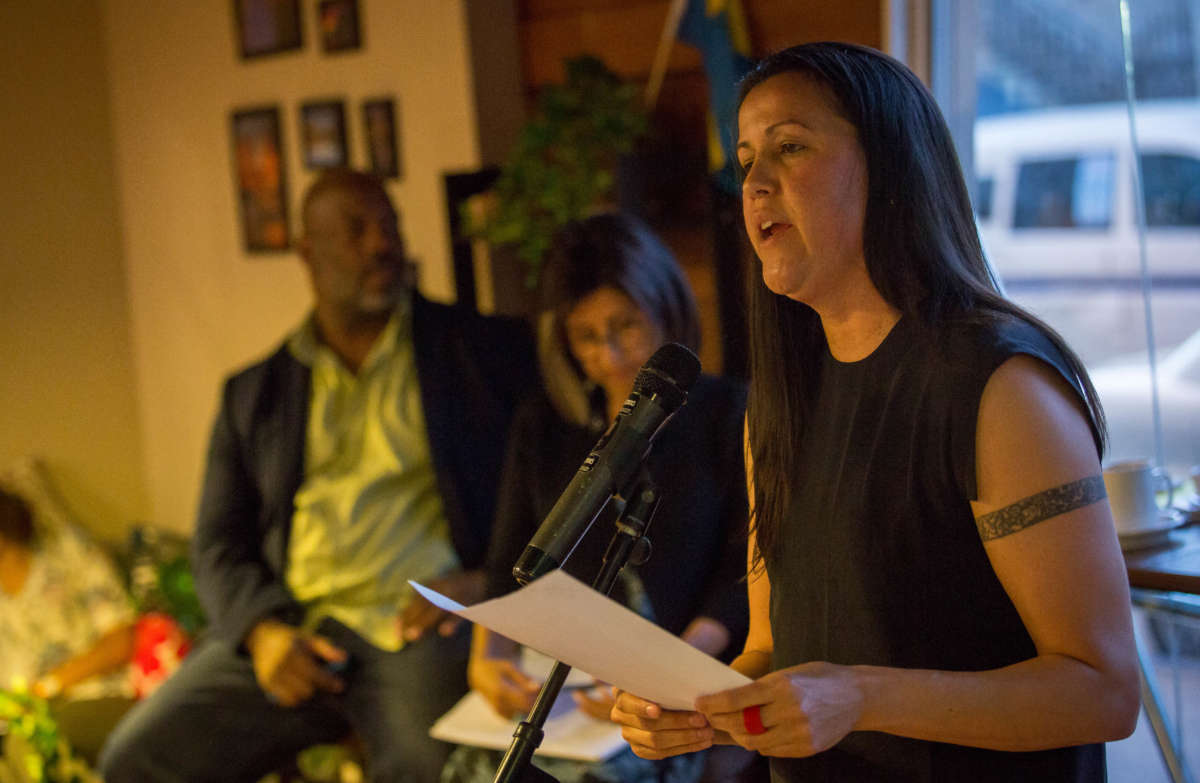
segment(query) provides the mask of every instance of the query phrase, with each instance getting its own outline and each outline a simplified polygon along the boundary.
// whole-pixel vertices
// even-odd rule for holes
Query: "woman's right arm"
[[[748,507],[751,523],[748,539],[747,560],[747,576],[749,611],[749,625],[746,642],[742,653],[731,663],[731,667],[752,679],[756,679],[768,673],[773,649],[773,639],[770,623],[770,584],[765,565],[760,561],[756,563],[756,539],[753,522],[754,518],[755,498],[753,478],[753,460],[749,442],[748,421],[743,430],[743,449],[747,486]]]
[[[769,611],[770,603],[770,585],[765,566],[759,564],[756,571],[754,560],[755,537],[752,531],[749,536],[749,548],[747,577],[750,615],[748,635],[742,653],[730,663],[730,667],[752,679],[756,679],[769,673],[773,646],[773,640],[770,625]]]

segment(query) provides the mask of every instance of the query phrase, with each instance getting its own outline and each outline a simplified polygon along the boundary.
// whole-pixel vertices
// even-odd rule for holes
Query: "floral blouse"
[[[11,688],[20,684],[31,685],[37,678],[64,661],[88,649],[106,632],[134,619],[134,609],[118,575],[108,556],[79,532],[68,527],[52,530],[40,529],[29,574],[20,592],[12,596],[0,590],[0,688]],[[128,671],[124,671],[79,683],[69,691],[70,698],[92,698],[131,694]]]

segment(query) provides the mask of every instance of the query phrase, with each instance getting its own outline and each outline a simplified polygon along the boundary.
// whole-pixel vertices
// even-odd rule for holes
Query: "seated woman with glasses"
[[[639,369],[663,343],[674,341],[696,350],[700,330],[693,296],[669,249],[643,224],[629,215],[605,213],[569,226],[557,237],[542,274],[540,298],[539,363],[545,389],[517,413],[511,433],[488,558],[487,598],[497,597],[518,587],[510,571],[542,521],[630,392]],[[688,400],[658,436],[646,465],[663,496],[648,531],[654,553],[644,566],[626,566],[612,596],[708,654],[728,660],[744,637],[748,612],[742,585],[747,514],[741,448],[744,389],[732,380],[702,375],[690,392]],[[470,687],[483,694],[500,715],[514,717],[530,709],[541,684],[521,668],[519,644],[477,626],[468,672]],[[540,759],[537,764],[563,780],[696,780],[703,769],[703,759],[690,758],[648,763],[627,750],[597,767]],[[611,503],[586,533],[563,568],[590,585],[614,531],[615,512]],[[442,781],[491,780],[501,754],[459,748]],[[606,721],[613,702],[607,687],[573,693],[580,710]]]

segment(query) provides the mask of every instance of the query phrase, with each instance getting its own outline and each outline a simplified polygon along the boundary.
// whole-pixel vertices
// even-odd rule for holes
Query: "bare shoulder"
[[[1088,444],[1091,448],[1088,418],[1083,401],[1075,390],[1056,369],[1041,360],[1027,354],[1018,354],[1003,362],[993,373],[985,386],[980,407],[980,424],[989,424],[996,418],[1006,419],[1009,425],[1032,419],[1037,421],[1039,427],[1047,424],[1077,422],[1089,431]]]
[[[976,443],[976,466],[979,496],[972,505],[985,540],[1019,529],[1021,525],[1052,517],[1104,498],[1099,460],[1086,407],[1078,394],[1054,368],[1028,355],[1018,355],[1007,360],[994,372],[985,387],[979,406]]]

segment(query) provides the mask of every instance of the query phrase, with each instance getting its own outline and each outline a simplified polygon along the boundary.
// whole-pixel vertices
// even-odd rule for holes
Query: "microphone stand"
[[[659,493],[643,465],[626,506],[616,522],[617,530],[610,542],[601,569],[592,584],[593,588],[605,595],[609,594],[622,568],[631,560],[636,566],[644,563],[650,555],[650,543],[645,534],[660,498]],[[571,667],[557,660],[549,676],[542,686],[526,719],[520,722],[514,733],[514,737],[497,770],[493,783],[558,783],[555,778],[531,763],[532,756],[544,737],[543,727],[567,677]]]

